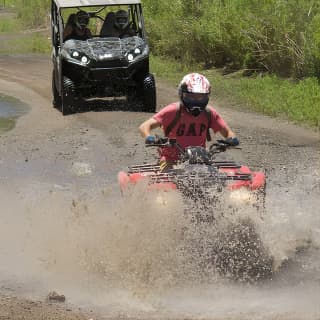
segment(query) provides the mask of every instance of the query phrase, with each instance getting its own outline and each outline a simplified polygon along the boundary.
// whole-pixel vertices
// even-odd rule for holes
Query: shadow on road
[[[111,98],[113,99],[95,99],[84,101],[80,103],[69,112],[68,111],[68,115],[80,113],[95,112],[108,112],[112,111],[135,112],[142,112],[142,104],[138,103],[129,103],[124,99],[117,99]]]

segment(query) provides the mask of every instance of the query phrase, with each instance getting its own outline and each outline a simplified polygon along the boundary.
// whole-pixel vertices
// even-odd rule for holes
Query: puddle
[[[0,134],[4,132],[8,131],[14,128],[17,119],[27,113],[30,109],[28,105],[17,99],[12,97],[1,94],[0,95]]]

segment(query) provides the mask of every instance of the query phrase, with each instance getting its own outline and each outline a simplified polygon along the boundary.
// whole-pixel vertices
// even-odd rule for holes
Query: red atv
[[[150,164],[136,165],[129,167],[128,172],[119,172],[118,179],[123,194],[131,186],[135,186],[141,182],[145,183],[148,191],[159,192],[162,198],[166,196],[166,191],[175,190],[181,194],[184,206],[184,212],[191,222],[190,228],[195,234],[200,233],[202,235],[188,242],[197,249],[199,263],[205,269],[211,264],[223,275],[237,279],[250,281],[268,277],[272,274],[273,262],[262,242],[255,226],[256,219],[261,219],[264,212],[264,206],[266,177],[264,173],[252,171],[246,166],[238,164],[233,161],[217,160],[218,154],[224,152],[230,148],[238,148],[232,146],[225,140],[219,140],[207,149],[202,147],[188,147],[184,149],[177,143],[175,139],[159,138],[157,142],[146,147],[157,147],[176,146],[180,152],[180,161],[171,169],[161,172],[159,164]],[[201,233],[203,228],[209,232],[205,237],[206,232]]]
[[[123,193],[129,185],[133,185],[143,180],[148,182],[149,189],[164,190],[179,190],[187,198],[195,200],[207,198],[209,194],[216,196],[216,193],[209,192],[214,188],[217,191],[229,191],[231,200],[243,202],[259,198],[260,205],[264,203],[266,178],[264,173],[252,171],[246,166],[238,164],[233,161],[217,160],[217,154],[224,152],[230,148],[238,148],[232,146],[225,140],[219,140],[211,145],[208,149],[201,147],[188,147],[184,150],[176,141],[176,139],[158,138],[156,143],[145,145],[148,147],[160,147],[173,146],[177,147],[180,153],[180,162],[173,168],[161,173],[159,164],[152,164],[134,165],[129,167],[127,172],[119,171],[118,180]]]

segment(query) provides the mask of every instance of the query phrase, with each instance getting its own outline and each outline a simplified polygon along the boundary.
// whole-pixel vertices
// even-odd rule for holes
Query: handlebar
[[[214,143],[209,146],[209,151],[213,153],[222,152],[223,152],[230,148],[237,149],[241,149],[241,148],[232,144],[227,139],[223,140],[221,139],[219,140],[218,140]]]
[[[177,147],[177,148],[182,155],[184,152],[184,150],[177,141],[177,140],[173,138],[163,137],[156,137],[155,141],[152,143],[146,143],[145,147],[161,147],[159,148],[168,147]]]
[[[177,140],[173,138],[163,137],[156,137],[155,141],[151,143],[149,143],[144,146],[149,147],[161,147],[159,148],[166,147],[177,147],[180,152],[184,154],[184,150],[177,141]],[[231,145],[229,141],[220,139],[222,140],[218,140],[214,143],[209,146],[209,153],[212,154],[217,153],[224,152],[229,148],[234,148],[239,149],[241,148]]]
[[[155,137],[155,141],[151,143],[146,143],[145,147],[159,147],[174,146],[178,144],[176,140],[177,139],[173,139],[165,137]]]

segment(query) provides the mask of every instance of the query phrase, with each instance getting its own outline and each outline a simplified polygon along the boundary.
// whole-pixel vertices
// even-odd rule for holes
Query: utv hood
[[[75,63],[88,64],[92,62],[96,62],[100,63],[113,61],[116,60],[122,60],[130,63],[143,58],[149,54],[149,48],[145,41],[139,37],[136,36],[123,39],[115,38],[95,38],[84,41],[78,40],[67,40],[63,46],[62,54],[66,59],[71,60]]]

